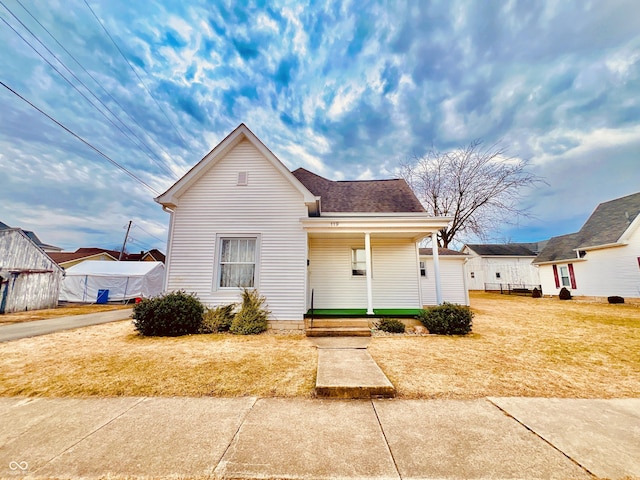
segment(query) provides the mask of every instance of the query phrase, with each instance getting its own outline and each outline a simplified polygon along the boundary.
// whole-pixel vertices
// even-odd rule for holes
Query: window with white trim
[[[366,276],[366,253],[364,248],[352,248],[352,276]]]
[[[426,277],[427,275],[426,266],[426,262],[422,261],[420,261],[420,274],[422,277]]]
[[[218,288],[240,288],[244,287],[251,288],[255,286],[256,281],[257,237],[221,237],[219,241],[220,256],[219,257],[219,273]]]
[[[568,268],[567,266],[560,266],[559,270],[560,270],[561,285],[567,287],[571,286],[570,285],[570,279],[569,275]]]

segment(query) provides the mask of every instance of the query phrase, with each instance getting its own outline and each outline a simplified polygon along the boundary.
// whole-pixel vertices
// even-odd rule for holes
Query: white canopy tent
[[[146,298],[162,294],[165,269],[164,264],[159,262],[85,261],[66,269],[60,292],[60,301],[90,303],[96,303],[100,294],[101,303],[107,301],[122,301],[142,297]],[[107,289],[109,294],[104,294]]]

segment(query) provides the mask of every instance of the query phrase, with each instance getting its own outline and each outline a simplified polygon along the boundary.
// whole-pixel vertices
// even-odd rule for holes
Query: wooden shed
[[[20,229],[16,228],[0,230],[0,314],[5,313],[50,308],[57,306],[60,287],[64,271]]]

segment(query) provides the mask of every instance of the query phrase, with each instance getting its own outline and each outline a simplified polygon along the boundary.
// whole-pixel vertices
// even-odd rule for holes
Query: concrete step
[[[371,337],[371,331],[369,327],[359,327],[355,326],[349,327],[316,327],[314,324],[314,328],[306,328],[306,335],[309,337],[347,337],[351,336],[366,337]]]
[[[369,328],[369,320],[365,318],[333,318],[331,319],[314,319],[312,325],[314,327],[322,328],[343,327],[356,327]],[[311,320],[307,318],[305,321],[306,328],[307,327],[311,326]]]
[[[318,365],[315,391],[316,397],[337,398],[388,398],[395,397],[396,392],[395,388],[380,369],[366,349],[335,349],[318,347]]]

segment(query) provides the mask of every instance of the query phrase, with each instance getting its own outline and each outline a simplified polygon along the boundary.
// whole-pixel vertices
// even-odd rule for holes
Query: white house
[[[345,309],[371,316],[384,313],[417,310],[423,306],[417,242],[446,226],[451,218],[429,216],[404,180],[358,181],[331,181],[301,168],[292,172],[242,123],[175,184],[156,199],[170,215],[166,281],[165,290],[172,291],[181,289],[196,293],[204,303],[212,306],[238,301],[241,287],[255,287],[266,297],[273,327],[289,328],[293,322],[301,322],[313,304],[314,309],[334,310]]]
[[[640,192],[599,204],[579,232],[551,238],[533,263],[538,266],[544,294],[557,295],[563,286],[569,289],[574,296],[605,297],[617,295],[626,298],[640,298]]]
[[[507,290],[510,285],[533,287],[540,285],[538,270],[532,263],[546,242],[536,242],[532,243],[484,244],[465,244],[461,252],[470,255],[466,265],[466,278],[470,290],[501,290]]]
[[[462,305],[469,305],[469,296],[465,274],[465,263],[469,259],[469,255],[445,248],[439,248],[439,274],[441,281],[442,297],[442,301]],[[425,306],[437,304],[435,279],[436,275],[433,257],[433,252],[432,248],[420,248],[420,271],[421,277],[422,299]]]

